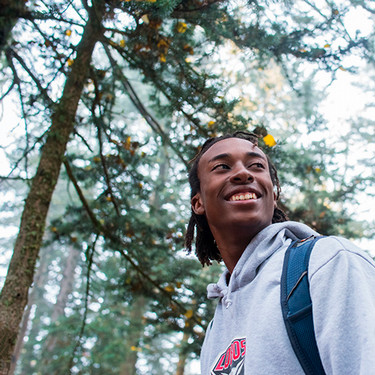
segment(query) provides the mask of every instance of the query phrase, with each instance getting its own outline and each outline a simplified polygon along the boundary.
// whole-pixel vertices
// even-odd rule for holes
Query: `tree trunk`
[[[51,325],[55,324],[64,314],[64,310],[66,306],[68,301],[69,295],[72,292],[74,279],[74,272],[77,265],[78,260],[79,256],[79,252],[74,246],[70,246],[70,247],[63,273],[63,277],[60,284],[60,289],[53,311],[51,315]],[[47,357],[51,358],[54,350],[56,346],[58,338],[56,335],[50,335],[47,340],[45,346],[45,352],[47,353]]]
[[[33,280],[35,265],[41,245],[49,206],[58,178],[61,166],[69,138],[74,129],[75,117],[78,104],[86,78],[94,47],[102,32],[101,21],[104,11],[104,0],[96,0],[90,9],[89,16],[82,38],[77,48],[77,57],[67,78],[62,96],[52,116],[52,123],[44,146],[42,150],[40,161],[28,195],[24,207],[18,236],[16,240],[14,251],[9,267],[5,283],[0,296],[0,375],[8,374],[12,355],[24,309],[27,304],[28,292]]]
[[[41,254],[40,259],[39,265],[36,272],[34,279],[34,285],[29,295],[28,302],[27,306],[24,313],[14,352],[13,351],[11,366],[9,371],[9,375],[13,375],[15,370],[22,350],[24,345],[24,338],[26,334],[29,322],[30,315],[32,306],[39,301],[40,290],[44,287],[47,273],[48,263],[48,258]],[[46,251],[45,247],[43,253],[45,253]]]
[[[145,312],[146,301],[145,297],[140,295],[134,297],[135,299],[131,307],[129,320],[131,324],[131,330],[128,334],[126,340],[126,344],[127,348],[138,347],[140,340],[144,332],[144,325],[142,320]],[[128,352],[123,363],[120,368],[120,375],[137,375],[136,367],[136,363],[138,358],[138,352],[136,350]]]
[[[181,349],[179,355],[179,359],[175,375],[184,375],[186,362],[188,357],[188,353],[186,351],[186,346],[188,342],[188,340],[190,336],[187,332],[184,332],[183,337],[181,343]]]

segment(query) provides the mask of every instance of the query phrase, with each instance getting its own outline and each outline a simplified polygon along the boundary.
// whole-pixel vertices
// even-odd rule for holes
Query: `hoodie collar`
[[[282,247],[288,245],[293,240],[300,239],[319,234],[304,224],[291,221],[285,221],[287,222],[271,224],[256,235],[248,245],[236,265],[230,278],[228,286],[226,281],[229,273],[227,269],[222,274],[217,284],[211,284],[207,286],[208,297],[209,299],[224,297],[246,284],[251,282],[255,277],[260,266],[275,252]]]

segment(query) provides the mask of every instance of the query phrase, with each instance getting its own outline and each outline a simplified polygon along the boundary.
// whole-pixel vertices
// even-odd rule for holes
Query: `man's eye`
[[[222,164],[215,165],[212,170],[212,171],[214,170],[218,170],[229,169],[229,166],[225,164],[221,163]]]
[[[256,166],[254,167],[258,168],[265,169],[265,167],[263,163],[253,163],[250,167]]]

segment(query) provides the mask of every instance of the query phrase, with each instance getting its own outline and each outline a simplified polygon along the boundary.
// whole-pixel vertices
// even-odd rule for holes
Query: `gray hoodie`
[[[201,354],[201,375],[235,374],[258,375],[283,374],[287,375],[304,374],[294,353],[287,335],[280,304],[280,281],[284,254],[292,240],[304,238],[318,234],[304,224],[289,221],[284,223],[272,224],[263,230],[250,242],[235,267],[227,286],[228,271],[224,271],[217,284],[208,285],[208,298],[219,298],[218,305],[214,317],[207,330]],[[370,257],[350,242],[340,237],[326,237],[317,242],[311,255],[309,266],[310,291],[313,305],[313,315],[316,338],[323,365],[327,374],[347,375],[375,375],[375,265]]]

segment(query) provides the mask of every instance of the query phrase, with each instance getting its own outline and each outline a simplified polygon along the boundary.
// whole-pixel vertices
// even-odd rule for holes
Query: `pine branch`
[[[20,181],[29,182],[33,179],[29,178],[25,178],[18,176],[11,177],[9,176],[1,176],[0,174],[0,180],[3,181]]]
[[[179,10],[173,11],[171,15],[172,18],[188,18],[192,16],[196,16],[201,17],[201,13],[205,10],[212,6],[212,5],[217,4],[224,2],[226,2],[223,0],[204,0],[206,1],[199,2],[200,6],[194,8]]]
[[[176,104],[175,107],[178,111],[182,113],[187,120],[191,123],[193,123],[203,136],[209,137],[209,133],[201,125],[198,119],[195,118],[194,115],[188,113],[183,109],[181,104]],[[172,103],[173,99],[166,91],[164,87],[159,82],[158,78],[154,77],[153,72],[149,72],[149,77],[152,81],[157,89]],[[119,46],[111,44],[107,39],[106,42],[112,46],[124,59],[128,60],[132,60],[132,63],[139,65],[139,63],[133,59],[131,55],[124,56],[124,52]],[[196,109],[197,113],[200,109]],[[189,67],[191,69],[196,73],[193,69]],[[203,103],[201,107],[204,107]],[[189,103],[190,104],[193,106],[193,104]]]
[[[170,146],[186,167],[188,166],[188,163],[180,152],[165,133],[161,126],[151,114],[146,109],[136,93],[132,86],[119,67],[117,63],[112,56],[106,43],[102,43],[110,62],[112,67],[116,73],[121,77],[120,81],[132,102],[150,126],[153,131],[161,136],[164,142]]]
[[[174,305],[180,310],[182,314],[185,314],[187,310],[180,302],[174,300],[172,295],[162,287],[140,267],[134,259],[128,254],[124,250],[128,245],[120,238],[112,234],[110,230],[98,220],[89,205],[75,177],[68,161],[65,158],[64,163],[67,174],[70,180],[75,188],[81,202],[85,210],[97,231],[99,233],[104,237],[119,245],[119,247],[117,250],[129,263],[133,267],[135,271],[152,285],[158,290],[166,297],[170,300],[170,302]],[[198,325],[204,328],[198,316],[193,315],[192,320]]]
[[[100,106],[100,92],[98,87],[98,83],[95,75],[91,71],[91,76],[94,84],[95,96],[92,104],[91,111],[94,122],[97,129],[99,148],[100,157],[107,186],[107,190],[110,195],[112,204],[113,204],[115,210],[118,217],[120,216],[120,211],[118,205],[117,200],[113,193],[112,185],[111,180],[109,176],[107,165],[105,158],[103,154],[102,128],[103,119],[102,118],[102,112]],[[99,108],[100,120],[96,117],[95,112],[96,114],[96,108]]]

